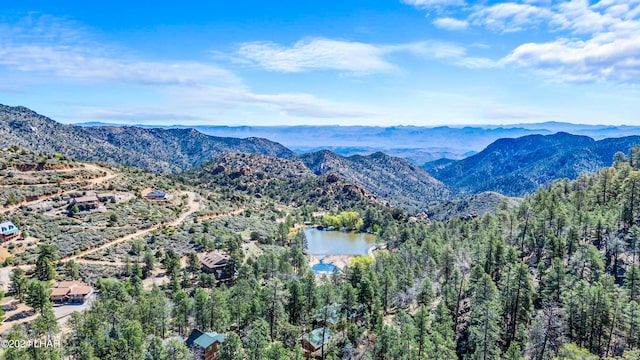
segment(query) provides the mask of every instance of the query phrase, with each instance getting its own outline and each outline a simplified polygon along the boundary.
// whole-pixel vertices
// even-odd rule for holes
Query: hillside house
[[[74,281],[61,281],[54,285],[51,292],[50,300],[55,303],[62,303],[66,302],[77,303],[84,303],[93,292],[93,288],[82,281],[76,280]]]
[[[341,313],[341,305],[337,303],[333,303],[320,308],[313,319],[313,326],[321,326],[336,325],[340,321]]]
[[[0,240],[3,242],[10,240],[14,238],[18,237],[20,232],[18,227],[10,221],[7,221],[0,223]]]
[[[229,279],[232,277],[232,265],[230,261],[230,256],[227,254],[216,252],[211,252],[199,258],[202,271],[209,274],[214,274],[217,280],[221,281]]]
[[[98,196],[99,201],[104,202],[116,202],[116,195],[112,193],[100,193],[96,195]]]
[[[71,206],[77,205],[79,210],[86,211],[97,208],[100,204],[100,200],[95,193],[91,193],[83,196],[77,197],[72,199]]]
[[[219,347],[224,341],[225,337],[225,333],[207,332],[203,332],[197,329],[193,329],[191,333],[185,342],[185,345],[190,349],[194,356],[193,360],[216,360],[220,358]]]
[[[322,358],[322,348],[329,343],[333,335],[333,331],[326,327],[321,327],[314,330],[304,335],[298,339],[301,345],[304,352],[304,356],[307,358]]]
[[[146,199],[154,201],[164,201],[169,199],[168,195],[165,191],[156,189],[146,194],[145,197]]]

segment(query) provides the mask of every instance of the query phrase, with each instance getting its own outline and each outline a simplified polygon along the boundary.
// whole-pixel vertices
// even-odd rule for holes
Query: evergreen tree
[[[634,301],[640,302],[640,268],[633,263],[628,269],[625,275],[624,284],[629,293],[630,299]]]
[[[241,341],[239,336],[234,332],[230,332],[226,334],[225,340],[221,347],[220,354],[220,360],[243,360],[245,357]]]
[[[192,305],[191,300],[186,293],[182,290],[178,290],[174,295],[173,302],[174,302],[173,313],[174,325],[177,329],[179,334],[186,335],[187,330],[189,323],[189,317],[192,309]]]
[[[431,357],[435,360],[446,360],[456,358],[456,352],[455,333],[453,329],[454,324],[450,312],[443,302],[440,302],[436,307],[431,332],[429,339],[433,350]]]
[[[12,270],[10,277],[10,283],[9,293],[15,296],[20,302],[24,301],[27,290],[27,286],[28,282],[24,272],[21,268],[17,267]]]
[[[45,310],[47,308],[51,306],[50,299],[51,289],[50,291],[50,286],[47,282],[36,280],[29,280],[27,287],[27,296],[26,303],[38,312],[42,314]]]
[[[501,331],[500,323],[502,310],[499,302],[499,298],[496,286],[489,275],[483,274],[480,278],[476,286],[471,315],[469,329],[469,340],[472,350],[471,355],[473,359],[499,359],[501,351],[500,347]]]
[[[38,253],[36,263],[35,272],[37,280],[46,281],[51,280],[55,278],[56,274],[55,267],[54,263],[57,257],[56,255],[57,249],[55,245],[51,244],[38,244],[37,253]]]
[[[542,293],[543,301],[547,303],[553,302],[559,305],[561,304],[562,293],[565,281],[565,267],[561,258],[553,258],[550,270],[543,276],[542,285]]]
[[[530,319],[530,314],[533,309],[533,300],[534,290],[530,274],[527,267],[524,263],[520,262],[514,267],[510,276],[511,281],[509,285],[510,291],[505,302],[504,311],[506,319],[506,344],[510,344],[513,340],[517,338],[517,334],[518,326],[526,327]]]
[[[415,327],[415,345],[417,349],[417,354],[418,358],[422,358],[428,353],[429,347],[429,337],[428,330],[429,326],[428,313],[424,305],[420,305],[414,317]]]
[[[295,279],[291,279],[287,284],[287,288],[289,295],[287,301],[286,309],[289,317],[289,322],[295,325],[300,323],[303,317],[304,307],[306,300],[303,293],[303,289],[301,285],[299,280]]]

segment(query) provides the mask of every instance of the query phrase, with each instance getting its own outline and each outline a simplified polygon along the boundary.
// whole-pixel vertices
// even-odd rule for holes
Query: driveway
[[[90,308],[92,304],[95,299],[96,295],[95,293],[92,293],[83,304],[70,304],[54,305],[53,310],[56,318],[60,326],[64,325],[69,318],[70,315],[74,312],[83,312]]]

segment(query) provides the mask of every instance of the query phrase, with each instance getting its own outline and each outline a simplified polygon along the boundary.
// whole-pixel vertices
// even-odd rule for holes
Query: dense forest
[[[170,278],[168,286],[145,291],[140,283],[154,265],[153,257],[127,267],[127,282],[104,279],[95,284],[101,294],[89,311],[71,317],[71,332],[65,337],[62,348],[7,349],[3,359],[53,359],[60,351],[74,359],[186,359],[189,351],[175,336],[187,337],[193,328],[227,334],[221,349],[221,359],[303,359],[299,338],[321,322],[332,339],[319,355],[327,359],[594,359],[601,358],[640,359],[640,146],[627,155],[616,153],[613,166],[592,174],[582,174],[575,180],[559,180],[527,197],[513,209],[506,201],[494,212],[479,217],[427,222],[404,215],[389,207],[373,203],[354,209],[362,221],[355,221],[362,231],[375,232],[387,249],[354,258],[349,268],[318,278],[308,266],[304,233],[295,230],[298,216],[289,217],[272,237],[272,245],[256,258],[245,256],[240,238],[229,237],[217,245],[232,256],[236,274],[231,285],[216,286],[215,278],[201,272],[194,253],[181,270],[179,257],[171,250],[155,256]],[[13,339],[53,336],[58,330],[43,282],[54,276],[55,250],[43,245],[39,250],[36,273],[38,279],[26,280],[19,269],[12,274],[11,292],[33,306],[41,315],[26,331],[16,326],[8,336]],[[58,266],[58,271],[74,273],[73,266]]]

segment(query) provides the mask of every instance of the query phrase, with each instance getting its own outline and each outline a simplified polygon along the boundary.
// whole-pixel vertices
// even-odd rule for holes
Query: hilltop
[[[392,157],[380,152],[365,156],[357,155],[346,157],[325,150],[314,153],[302,155],[301,159],[314,173],[320,175],[335,172],[348,181],[360,185],[378,197],[386,199],[392,204],[408,211],[421,211],[426,204],[437,201],[441,201],[449,198],[450,194],[445,184],[435,179],[419,167],[403,159]]]
[[[203,163],[220,154],[231,151],[262,153],[286,158],[296,156],[293,152],[281,145],[265,139],[251,138],[244,139],[216,137],[205,135],[193,129],[147,129],[136,127],[85,127],[62,124],[23,107],[12,107],[0,105],[0,146],[4,147],[17,146],[34,151],[50,153],[58,153],[84,161],[101,161],[136,166],[143,169],[158,173],[173,173],[186,170]]]
[[[548,184],[554,180],[563,178],[576,179],[580,173],[591,173],[612,164],[614,154],[618,151],[626,153],[635,145],[640,143],[640,136],[604,139],[597,141],[589,137],[569,134],[560,132],[552,135],[531,135],[513,139],[499,139],[477,154],[458,161],[438,161],[425,164],[422,168],[460,194],[471,194],[487,191],[493,191],[509,196],[522,196],[527,193],[532,193],[540,187]]]

